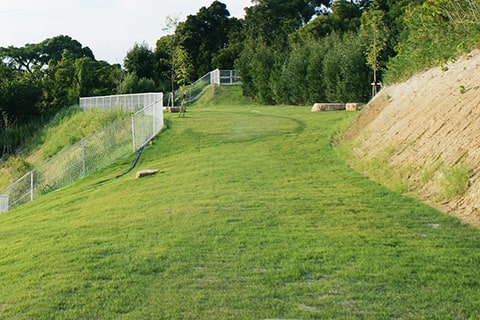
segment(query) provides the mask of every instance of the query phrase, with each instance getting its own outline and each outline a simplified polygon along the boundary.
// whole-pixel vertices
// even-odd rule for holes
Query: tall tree
[[[175,72],[175,76],[180,87],[182,91],[186,91],[186,86],[190,83],[191,73],[193,68],[191,62],[188,52],[181,46],[176,46],[175,51],[173,62]]]
[[[229,19],[230,14],[226,7],[226,5],[218,1],[214,1],[209,7],[203,7],[198,11],[196,15],[189,15],[185,22],[180,22],[175,32],[179,44],[187,51],[196,70],[193,72],[193,80],[212,70],[212,58],[222,49],[228,46],[228,36],[231,29],[237,27],[236,19]]]
[[[295,37],[298,37],[304,41],[315,39],[319,39],[327,36],[333,32],[341,32],[354,31],[358,30],[361,22],[362,6],[356,2],[341,0],[337,0],[330,5],[330,10],[323,13],[315,18],[297,32]]]
[[[60,35],[55,37],[44,40],[39,45],[41,48],[41,60],[44,64],[48,64],[51,60],[55,63],[61,60],[65,50],[69,52],[73,59],[86,58],[90,59],[95,60],[94,54],[89,47],[83,47],[81,43],[73,39],[69,36],[64,35]]]
[[[282,68],[289,54],[289,36],[310,21],[321,5],[330,5],[332,1],[281,0],[253,0],[255,5],[246,9],[245,26],[245,39],[242,52],[235,63],[241,74],[244,94],[258,99],[262,102],[273,103],[276,89],[275,84],[282,72]]]
[[[383,10],[381,10],[378,0],[373,0],[371,5],[367,11],[366,10],[362,16],[362,28],[361,32],[364,39],[365,39],[366,45],[365,55],[368,66],[372,69],[373,73],[372,92],[372,97],[376,95],[379,84],[378,73],[383,63],[381,56],[386,47],[389,35],[387,27],[385,24],[384,19],[385,15]]]
[[[234,69],[235,60],[239,57],[243,47],[243,43],[245,39],[244,30],[244,20],[234,18],[230,18],[229,23],[230,24],[227,36],[228,40],[227,45],[219,50],[218,53],[213,53],[212,65],[212,69]]]
[[[20,121],[25,120],[38,113],[39,111],[37,107],[42,96],[42,87],[38,80],[30,73],[23,74],[15,70],[10,69],[0,62],[0,112],[5,114],[14,121]]]
[[[175,90],[175,78],[174,59],[176,47],[179,45],[178,40],[178,36],[176,30],[179,24],[179,16],[167,16],[166,20],[166,24],[163,30],[168,32],[172,31],[172,34],[161,38],[157,41],[156,46],[156,61],[159,68],[159,77],[162,71],[170,73],[163,79],[169,79],[170,89],[165,91],[170,91],[171,95],[172,95],[171,100],[173,104],[174,99],[173,95]]]
[[[266,46],[284,47],[287,43],[288,35],[297,30],[301,27],[307,24],[316,13],[318,8],[322,5],[330,5],[332,1],[326,1],[318,0],[314,1],[308,0],[254,0],[253,2],[255,5],[246,9],[246,29],[247,37],[265,42]]]
[[[34,66],[43,65],[42,60],[42,48],[40,44],[27,44],[23,47],[18,47],[10,46],[7,48],[0,48],[0,60],[4,60],[7,64],[9,68],[14,69],[18,71],[27,72],[33,74]]]
[[[128,51],[124,60],[124,66],[127,72],[135,74],[138,78],[142,78],[153,79],[153,66],[154,62],[153,57],[153,53],[145,42],[141,44],[135,43],[132,49]]]
[[[94,56],[91,50],[87,47],[83,47],[81,43],[68,36],[60,35],[55,37],[47,39],[37,44],[27,44],[23,47],[18,47],[10,46],[7,48],[0,48],[0,57],[2,60],[6,60],[9,66],[20,71],[25,71],[32,74],[34,73],[34,69],[40,69],[46,67],[51,62],[56,63],[60,61],[65,50],[69,52],[75,59],[85,57],[95,60]]]

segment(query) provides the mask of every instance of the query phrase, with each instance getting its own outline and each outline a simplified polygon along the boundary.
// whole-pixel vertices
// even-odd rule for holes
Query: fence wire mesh
[[[211,84],[222,85],[240,85],[241,78],[237,70],[222,70],[216,69],[206,74],[190,85],[188,86],[185,98],[188,101],[193,101],[197,99],[203,92],[206,87]],[[183,99],[183,92],[179,89],[177,89],[174,94],[175,98],[175,103],[180,104]],[[167,101],[163,101],[167,105],[171,105],[171,97],[167,96]]]
[[[6,212],[10,208],[20,205],[72,182],[96,171],[110,164],[114,161],[139,149],[154,137],[163,127],[163,93],[149,93],[143,94],[85,98],[80,99],[80,105],[83,110],[91,108],[114,109],[120,109],[132,112],[137,111],[129,117],[116,122],[97,133],[86,138],[64,150],[26,174],[0,193],[0,213]]]

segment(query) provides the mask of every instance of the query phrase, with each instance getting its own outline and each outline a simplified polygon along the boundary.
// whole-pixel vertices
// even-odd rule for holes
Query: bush
[[[11,181],[17,180],[30,171],[32,168],[31,164],[30,164],[24,159],[20,157],[15,156],[12,156],[8,157],[3,166],[9,174],[10,176]]]
[[[405,39],[396,46],[397,56],[389,60],[385,77],[385,81],[391,83],[401,81],[424,69],[439,65],[472,49],[480,42],[480,14],[478,8],[480,4],[480,0],[454,0],[450,1],[440,0],[430,0],[420,6],[410,7],[405,16],[406,34]]]

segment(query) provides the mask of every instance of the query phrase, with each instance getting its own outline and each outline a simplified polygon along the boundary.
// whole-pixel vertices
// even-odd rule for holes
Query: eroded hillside
[[[476,49],[458,60],[417,75],[405,82],[385,87],[365,108],[347,132],[346,139],[352,143],[355,157],[352,165],[367,175],[400,181],[403,187],[402,192],[411,193],[430,204],[473,225],[480,226],[480,50]],[[382,173],[390,170],[389,174]]]

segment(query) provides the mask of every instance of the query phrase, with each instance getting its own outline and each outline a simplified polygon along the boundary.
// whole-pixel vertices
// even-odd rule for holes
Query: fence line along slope
[[[116,122],[93,135],[84,138],[79,142],[69,147],[38,166],[16,181],[0,193],[0,213],[5,212],[14,207],[37,198],[98,170],[108,165],[114,161],[139,149],[154,137],[163,128],[163,93],[147,93],[145,94],[124,95],[84,98],[80,98],[80,106],[84,111],[90,108],[119,109],[133,113],[129,117]]]

